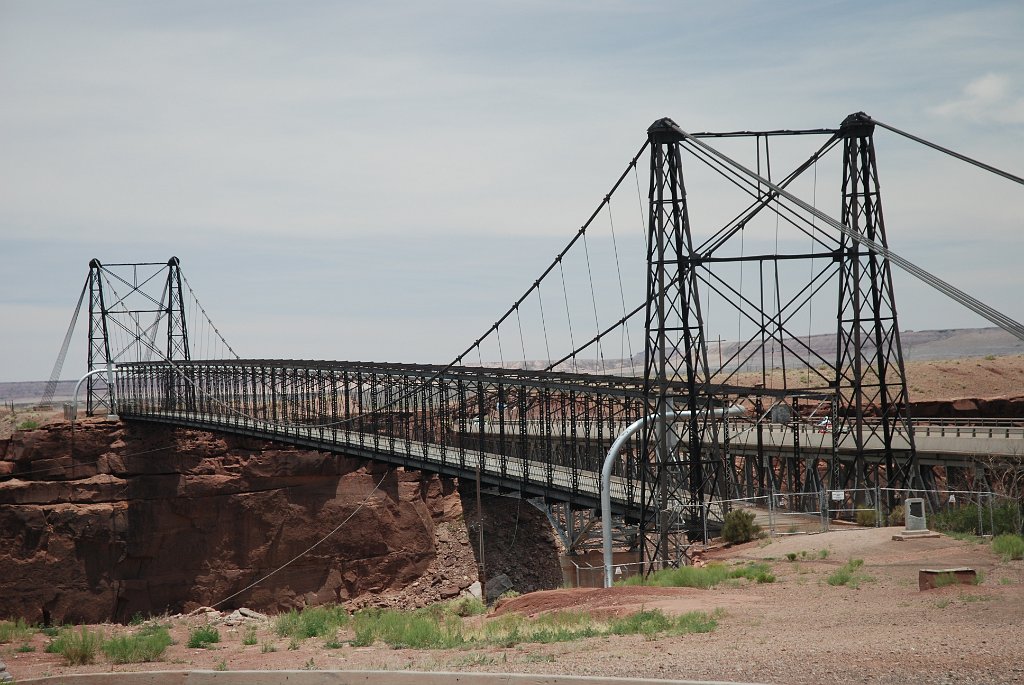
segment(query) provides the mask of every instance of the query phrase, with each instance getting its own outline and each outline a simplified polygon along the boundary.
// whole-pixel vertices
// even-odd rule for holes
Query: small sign
[[[832,501],[843,501],[845,498],[845,491],[841,490],[835,490],[831,492],[831,497]]]
[[[621,567],[617,566],[615,568],[615,575],[622,575],[623,572],[622,571]]]

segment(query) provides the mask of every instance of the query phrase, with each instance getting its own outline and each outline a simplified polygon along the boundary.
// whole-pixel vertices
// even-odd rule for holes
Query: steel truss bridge
[[[898,267],[1023,340],[1024,326],[890,251],[886,238],[873,136],[878,125],[1021,184],[1023,180],[856,113],[834,129],[690,134],[666,118],[649,127],[644,144],[584,225],[526,291],[487,331],[448,365],[239,359],[213,325],[173,258],[166,264],[105,265],[94,259],[78,304],[89,298],[89,369],[111,369],[89,378],[87,413],[115,411],[123,418],[252,436],[464,478],[541,503],[571,549],[583,547],[599,506],[601,465],[612,442],[630,423],[652,417],[627,443],[612,469],[611,496],[623,543],[635,547],[650,566],[677,563],[687,533],[721,525],[728,499],[774,492],[819,492],[883,486],[916,493],[934,490],[937,467],[948,480],[971,477],[965,457],[920,443],[912,421],[891,270]],[[610,206],[637,173],[642,159],[650,160],[644,216],[646,291],[637,306],[629,308],[618,271],[621,315],[601,326],[590,259],[599,217],[608,212],[617,268],[621,268]],[[746,198],[713,230],[693,231],[683,159],[717,173]],[[842,150],[841,213],[837,220],[789,191],[834,148]],[[593,305],[593,337],[576,342],[565,272],[570,255],[585,253]],[[833,309],[835,348],[825,352],[796,330],[796,317],[822,294]],[[825,142],[786,176],[772,175],[769,139],[817,135]],[[560,275],[569,327],[569,352],[552,356],[542,285],[556,285]],[[731,308],[742,326],[727,354],[709,355],[708,312]],[[527,360],[523,320],[533,304],[539,306],[546,360]],[[756,169],[748,168],[708,143],[737,137],[756,140]],[[775,250],[746,252],[742,237],[765,223],[775,225]],[[632,324],[643,341],[608,370],[605,352],[615,339],[625,340]],[[483,364],[483,349],[496,341],[500,363]],[[739,404],[747,410],[743,417],[723,417],[718,409]],[[504,359],[518,338],[524,354],[521,363]],[[780,238],[780,226],[803,242],[800,250]],[[601,359],[600,369],[578,370],[585,359]],[[58,377],[75,321],[53,372]],[[786,269],[803,262],[800,279]],[[146,293],[153,284],[163,284],[160,295]]]

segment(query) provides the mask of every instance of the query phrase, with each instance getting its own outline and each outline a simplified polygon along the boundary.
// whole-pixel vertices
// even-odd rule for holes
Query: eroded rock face
[[[218,606],[222,609],[244,606],[271,612],[311,603],[340,602],[358,605],[381,602],[420,605],[460,592],[477,580],[476,563],[462,516],[462,506],[453,480],[314,451],[288,448],[266,442],[144,424],[127,425],[97,420],[77,424],[72,455],[67,423],[19,433],[0,448],[0,562],[0,616],[21,616],[37,622],[96,622],[215,604],[292,560],[340,526],[333,535],[255,587]]]

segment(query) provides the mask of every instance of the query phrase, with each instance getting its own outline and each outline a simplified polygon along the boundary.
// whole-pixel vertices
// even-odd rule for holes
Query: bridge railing
[[[606,376],[488,368],[440,367],[395,364],[274,360],[232,360],[228,361],[142,362],[121,365],[118,373],[119,411],[123,416],[224,430],[361,455],[454,475],[467,475],[479,468],[485,482],[591,506],[599,501],[599,475],[605,454],[619,432],[647,413],[641,379]],[[613,498],[618,507],[636,511],[641,505],[646,477],[639,432],[630,441],[613,470]]]

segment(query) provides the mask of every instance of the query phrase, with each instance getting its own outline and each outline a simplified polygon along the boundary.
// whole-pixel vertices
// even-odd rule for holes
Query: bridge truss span
[[[481,481],[504,491],[589,508],[599,507],[601,464],[615,436],[645,413],[642,378],[501,369],[350,362],[268,360],[231,360],[125,364],[117,367],[118,412],[127,419],[161,422],[263,438],[373,459],[458,477],[474,477],[479,468]],[[633,518],[640,517],[645,482],[639,438],[630,443],[614,470],[613,499],[618,514]]]

